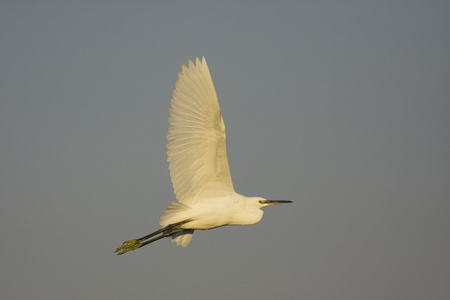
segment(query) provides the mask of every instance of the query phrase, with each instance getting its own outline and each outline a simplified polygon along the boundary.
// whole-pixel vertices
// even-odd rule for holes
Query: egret
[[[174,89],[169,111],[169,128],[167,136],[167,151],[170,173],[175,195],[179,202],[172,202],[165,208],[160,219],[161,229],[141,238],[126,241],[114,251],[119,255],[144,246],[166,237],[170,237],[176,244],[185,247],[190,243],[195,230],[206,230],[228,225],[250,225],[259,222],[264,214],[261,208],[276,204],[293,202],[286,200],[269,200],[259,197],[246,197],[235,192],[230,173],[226,149],[226,138],[224,121],[222,117],[216,91],[204,56],[201,61],[197,57],[195,65],[190,59],[187,67],[183,65]]]

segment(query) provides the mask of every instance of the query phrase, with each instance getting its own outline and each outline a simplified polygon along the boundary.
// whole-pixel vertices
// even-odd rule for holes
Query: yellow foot
[[[123,243],[123,245],[117,248],[115,251],[118,254],[116,255],[121,255],[125,253],[136,249],[142,246],[142,242],[141,244],[140,240],[132,239],[134,240],[129,240]]]

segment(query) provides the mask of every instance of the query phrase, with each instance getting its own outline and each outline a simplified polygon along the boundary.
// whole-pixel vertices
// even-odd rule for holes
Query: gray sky
[[[214,4],[208,2],[58,1],[1,1],[0,6],[0,201],[0,232],[1,238],[0,299],[261,299],[450,299],[450,53],[450,3],[446,1],[272,1],[249,1]],[[215,84],[227,128],[229,162],[236,191],[248,196],[260,196],[272,199],[291,199],[296,203],[266,208],[262,221],[254,226],[236,226],[195,233],[188,248],[177,247],[167,239],[117,258],[112,251],[124,241],[144,235],[159,228],[159,217],[165,206],[175,199],[166,162],[165,138],[170,97],[182,64],[198,56],[205,56]]]

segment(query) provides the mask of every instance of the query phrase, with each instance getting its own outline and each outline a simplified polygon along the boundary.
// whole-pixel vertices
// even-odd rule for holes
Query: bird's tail
[[[179,202],[172,201],[164,210],[160,219],[160,225],[163,227],[167,226],[171,224],[177,223],[189,218],[189,214],[188,212],[192,208],[188,206]]]
[[[180,246],[185,247],[189,244],[192,238],[194,231],[189,229],[188,230],[184,230],[173,235],[171,239],[171,241],[175,243]]]
[[[179,202],[171,202],[166,208],[163,213],[160,219],[160,225],[163,227],[176,223],[180,222],[189,218],[189,211],[192,208],[188,206]],[[185,247],[190,243],[194,230],[184,230],[177,233],[172,236],[172,241],[178,245]]]

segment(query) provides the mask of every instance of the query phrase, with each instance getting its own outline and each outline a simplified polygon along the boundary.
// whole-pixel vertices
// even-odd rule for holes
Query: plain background
[[[450,299],[450,2],[444,1],[110,1],[0,1],[0,233],[1,239],[0,298],[8,299]],[[182,64],[205,55],[217,90],[227,130],[229,160],[235,189],[244,195],[293,200],[293,204],[266,208],[262,221],[254,226],[236,226],[195,233],[188,248],[177,247],[167,239],[119,257],[112,252],[127,239],[136,238],[158,229],[160,213],[174,198],[166,160],[165,138],[170,97]]]

